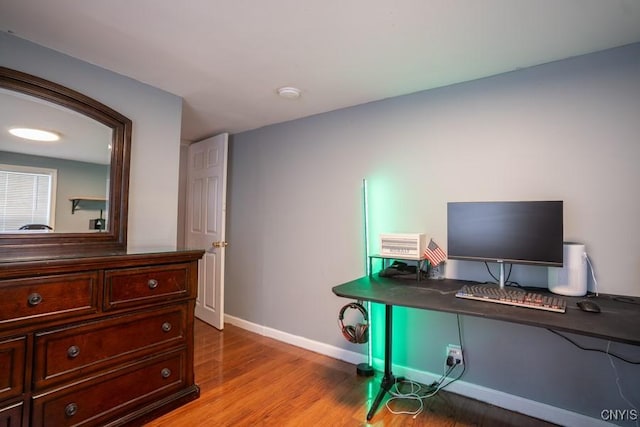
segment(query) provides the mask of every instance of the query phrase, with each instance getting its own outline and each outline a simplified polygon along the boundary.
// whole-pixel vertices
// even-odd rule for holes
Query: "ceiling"
[[[223,131],[235,133],[328,111],[492,75],[640,41],[640,0],[330,0],[314,1],[292,0],[135,0],[0,0],[0,30],[7,32],[183,97],[182,138],[191,142]],[[283,85],[301,88],[302,96],[296,100],[278,98],[275,90]]]
[[[111,156],[112,128],[74,111],[40,99],[13,91],[0,89],[0,151],[12,152],[45,157],[58,158],[100,164],[109,164]],[[15,127],[23,127],[54,131],[60,135],[61,140],[53,142],[31,141],[19,138],[9,134],[8,130]]]

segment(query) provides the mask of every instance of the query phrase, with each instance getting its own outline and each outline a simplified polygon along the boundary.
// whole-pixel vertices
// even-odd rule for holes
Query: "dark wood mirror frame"
[[[108,230],[98,233],[30,233],[0,234],[0,258],[14,258],[38,256],[117,251],[126,250],[127,236],[128,201],[130,153],[132,121],[103,104],[76,91],[38,77],[0,66],[0,88],[15,91],[54,103],[89,117],[113,129],[110,171],[109,206],[107,214]]]

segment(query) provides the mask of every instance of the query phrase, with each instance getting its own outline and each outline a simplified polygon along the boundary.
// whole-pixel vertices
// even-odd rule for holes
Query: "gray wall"
[[[179,155],[182,106],[181,98],[127,77],[120,75],[0,31],[0,65],[39,76],[78,91],[101,102],[128,117],[133,122],[131,156],[128,231],[128,244],[130,248],[162,246],[175,248],[177,235],[177,218]]]
[[[335,347],[364,352],[363,346],[350,345],[341,336],[336,325],[337,312],[346,301],[331,294],[332,286],[364,275],[364,262],[361,181],[367,177],[369,187],[372,242],[380,232],[425,232],[446,249],[446,202],[451,201],[560,199],[565,201],[565,240],[584,242],[596,270],[599,292],[640,296],[640,193],[636,187],[640,181],[640,44],[517,71],[498,76],[363,105],[234,135],[231,140],[227,240],[226,313],[236,318]],[[598,418],[601,410],[630,408],[618,392],[616,377],[625,396],[638,407],[640,400],[640,369],[598,353],[582,351],[546,330],[471,317],[461,317],[467,368],[463,381]],[[441,373],[445,344],[459,342],[455,315],[400,308],[396,310],[394,363],[422,372]],[[489,280],[483,264],[449,261],[445,269],[448,277]],[[514,266],[514,279],[525,285],[546,286],[546,268]],[[639,349],[612,342],[610,350],[640,361]],[[584,345],[605,349],[607,341],[576,337]],[[380,328],[373,356],[382,357]]]
[[[72,215],[70,196],[86,196],[105,197],[107,181],[109,174],[108,165],[104,165],[91,163],[12,153],[0,151],[0,163],[5,163],[16,165],[48,168],[57,170],[56,206],[55,211],[55,232],[90,232],[89,221],[100,217],[100,209],[105,210],[105,202],[85,201]],[[103,218],[107,216],[104,211]]]

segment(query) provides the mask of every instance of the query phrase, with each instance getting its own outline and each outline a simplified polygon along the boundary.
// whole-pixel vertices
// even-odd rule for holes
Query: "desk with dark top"
[[[476,283],[450,279],[436,280],[425,280],[418,282],[414,280],[385,278],[374,275],[360,278],[334,287],[333,292],[338,296],[358,300],[380,303],[385,305],[385,370],[380,390],[367,416],[368,421],[372,418],[383,397],[396,380],[391,372],[392,310],[393,305],[473,316],[522,324],[578,334],[640,346],[640,298],[601,294],[591,299],[601,307],[601,313],[590,313],[581,311],[575,304],[585,297],[563,297],[567,302],[567,313],[557,313],[540,310],[472,300],[456,298],[455,293],[465,284]],[[548,292],[544,289],[534,291],[543,294]]]

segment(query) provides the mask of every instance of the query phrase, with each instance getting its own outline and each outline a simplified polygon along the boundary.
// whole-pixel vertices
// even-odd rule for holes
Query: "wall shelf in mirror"
[[[103,197],[81,196],[73,196],[68,199],[71,201],[72,205],[72,209],[71,213],[74,214],[76,210],[80,209],[80,205],[82,201],[97,202],[102,202],[106,203],[107,199]]]

